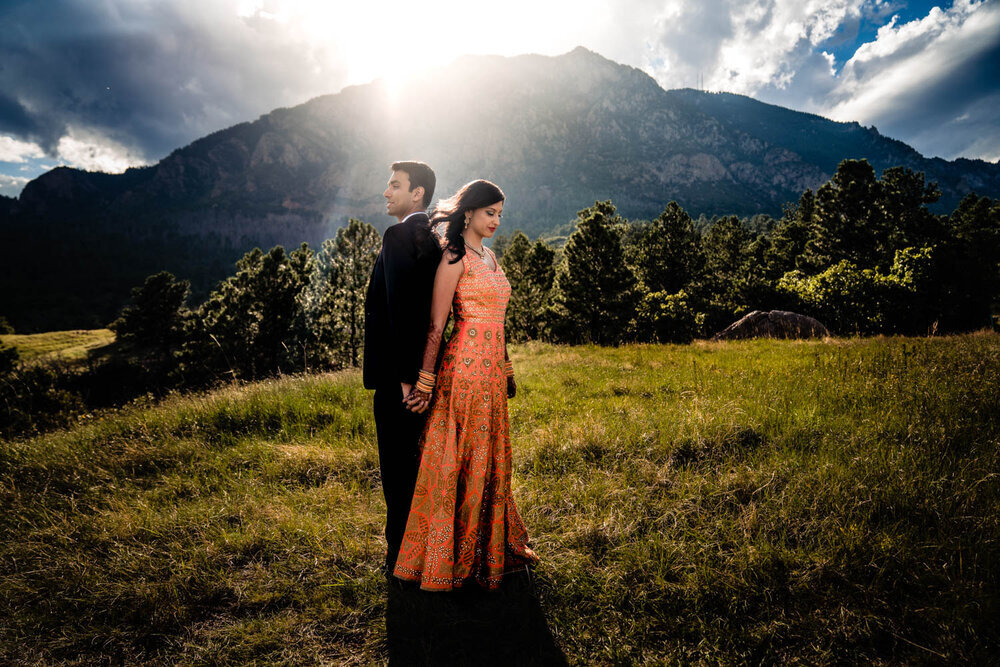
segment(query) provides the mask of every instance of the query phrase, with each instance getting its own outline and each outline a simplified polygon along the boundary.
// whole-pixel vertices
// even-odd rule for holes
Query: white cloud
[[[136,152],[109,138],[92,131],[70,128],[67,134],[60,139],[57,146],[58,157],[67,165],[90,171],[98,171],[110,173],[124,172],[128,167],[141,165],[147,162],[140,153]]]
[[[25,177],[13,176],[8,174],[0,173],[0,195],[11,197],[15,197],[19,195],[24,186],[30,179]]]
[[[510,0],[502,11],[460,0],[386,0],[382,3],[332,2],[328,0],[176,0],[161,2],[55,0],[51,3],[16,3],[0,7],[0,21],[13,27],[0,35],[0,121],[13,144],[0,137],[0,158],[37,159],[33,146],[76,166],[119,171],[126,160],[155,159],[207,133],[372,78],[446,62],[463,53],[519,54],[529,52],[556,55],[581,44],[613,60],[642,68],[667,88],[695,86],[746,94],[784,106],[870,124],[933,155],[996,156],[994,136],[1000,135],[1000,124],[991,108],[979,106],[983,85],[940,91],[986,49],[1000,45],[1000,3],[958,0],[946,11],[936,9],[918,21],[889,23],[845,62],[844,45],[854,43],[861,24],[885,24],[902,5],[900,0]],[[936,140],[933,130],[953,121],[949,136]]]
[[[994,161],[1000,153],[1000,119],[996,113],[1000,75],[996,64],[1000,55],[1000,7],[997,3],[957,0],[947,11],[935,7],[925,17],[901,24],[894,19],[880,28],[875,39],[861,46],[845,64],[825,98],[819,101],[815,110],[834,119],[877,125],[883,133],[902,139],[924,154],[952,159],[961,156]]]
[[[902,23],[895,14],[903,5],[895,0],[758,0],[747,3],[736,0],[706,0],[700,3],[670,0],[664,3],[637,1],[654,20],[646,19],[644,68],[666,88],[702,86],[707,89],[750,95],[764,101],[841,120],[875,125],[885,134],[903,140],[926,155],[994,159],[1000,152],[1000,124],[995,103],[983,104],[1000,86],[1000,1],[957,0],[946,10],[934,7],[923,17]],[[861,24],[881,25],[874,38],[856,48],[839,69],[834,51],[855,41]]]
[[[907,112],[907,107],[962,69],[966,62],[996,46],[1000,28],[1000,8],[995,4],[957,0],[947,12],[934,7],[926,17],[900,25],[894,20],[879,29],[876,39],[861,46],[842,69],[837,86],[831,94],[827,113],[837,120],[855,120],[866,123],[886,120]]]
[[[698,3],[670,0],[653,15],[653,33],[646,38],[650,43],[643,66],[666,88],[693,86],[702,78],[705,88],[752,95],[767,87],[783,88],[789,85],[797,71],[814,53],[814,49],[833,37],[846,24],[859,19],[868,0],[766,0],[748,3],[737,0],[707,0]]]
[[[0,162],[23,163],[32,158],[39,158],[44,157],[45,153],[40,146],[32,142],[21,141],[9,136],[4,135],[0,135]]]

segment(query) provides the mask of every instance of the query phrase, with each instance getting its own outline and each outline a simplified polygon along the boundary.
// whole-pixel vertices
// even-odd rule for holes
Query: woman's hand
[[[516,383],[513,376],[507,377],[507,386],[506,390],[508,399],[513,398],[516,394]]]
[[[419,414],[424,412],[428,409],[431,398],[431,393],[420,391],[415,386],[403,400],[405,407],[411,411]]]

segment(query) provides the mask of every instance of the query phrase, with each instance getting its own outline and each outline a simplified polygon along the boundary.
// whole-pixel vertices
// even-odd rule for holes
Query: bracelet
[[[418,378],[415,387],[418,391],[429,394],[433,392],[434,387],[436,380],[436,374],[429,371],[419,370],[418,373]]]
[[[513,377],[514,374],[512,362],[510,360],[506,360],[504,364],[504,371],[507,378]]]

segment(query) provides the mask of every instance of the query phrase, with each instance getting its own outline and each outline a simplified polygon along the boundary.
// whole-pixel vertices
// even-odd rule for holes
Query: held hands
[[[428,407],[432,396],[430,392],[419,391],[415,386],[403,400],[405,407],[412,412],[420,414],[426,411]]]
[[[422,369],[418,371],[418,378],[416,383],[409,392],[404,391],[404,397],[403,402],[407,409],[418,414],[424,412],[428,408],[436,381],[436,375],[431,371]]]
[[[507,376],[507,385],[506,390],[508,399],[515,397],[516,393],[516,383],[513,376]]]

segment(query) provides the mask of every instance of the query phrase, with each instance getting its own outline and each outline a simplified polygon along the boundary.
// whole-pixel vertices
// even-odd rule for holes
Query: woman
[[[507,355],[503,323],[511,288],[491,250],[483,246],[483,239],[492,237],[499,225],[505,197],[499,186],[479,179],[462,187],[453,197],[439,204],[431,221],[443,234],[444,252],[435,277],[431,310],[431,323],[418,383],[405,401],[413,411],[431,410],[421,440],[421,461],[411,508],[394,572],[401,579],[419,582],[423,590],[449,591],[473,580],[489,590],[499,587],[504,573],[538,559],[527,545],[528,536],[511,495],[511,461],[507,401],[516,391],[512,368]],[[449,312],[455,312],[455,327],[444,349],[437,377],[433,372]]]

